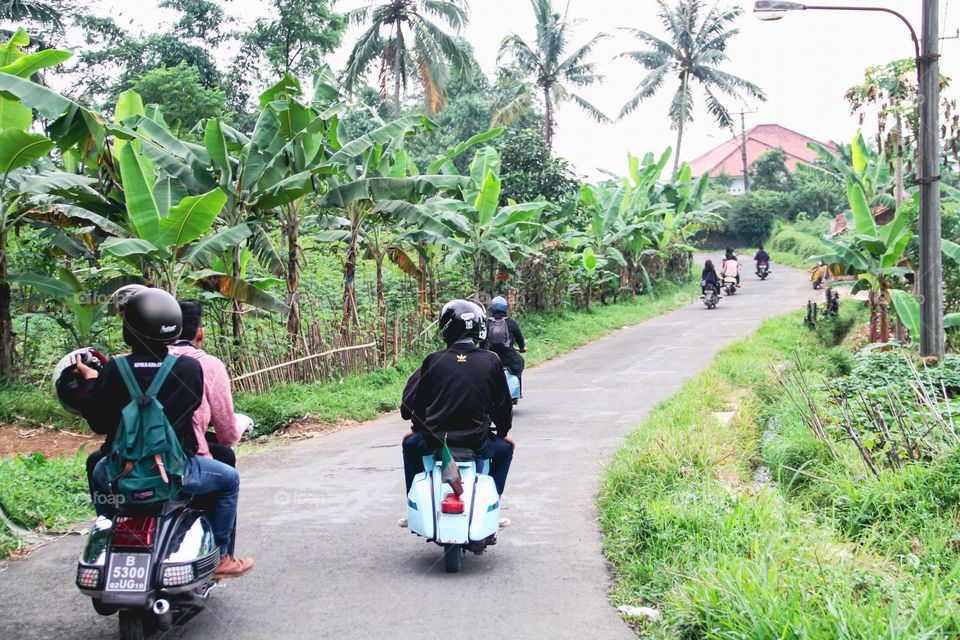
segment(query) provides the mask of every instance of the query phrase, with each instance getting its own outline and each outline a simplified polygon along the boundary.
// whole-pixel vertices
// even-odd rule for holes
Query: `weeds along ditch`
[[[422,353],[411,353],[391,366],[366,373],[353,374],[312,384],[282,384],[271,388],[268,393],[242,392],[235,395],[236,409],[252,415],[260,426],[256,435],[265,435],[301,419],[331,424],[341,421],[363,421],[397,408],[402,389],[409,375],[420,362]],[[38,454],[0,458],[0,520],[0,559],[22,544],[16,529],[46,532],[62,532],[75,523],[94,516],[88,495],[84,466],[87,452],[81,451],[75,457],[49,460]],[[529,343],[525,356],[529,366],[534,366],[617,330],[685,305],[697,295],[695,284],[688,278],[677,280],[663,279],[651,293],[620,304],[596,305],[592,312],[530,313],[518,318]],[[67,418],[46,385],[40,386],[0,387],[1,420],[17,419],[23,423],[54,425],[60,428],[83,428],[78,422]],[[428,341],[422,350],[438,346]]]
[[[960,448],[956,440],[955,401],[960,361],[955,355],[930,369],[898,352],[855,351],[849,334],[866,320],[862,306],[847,301],[838,318],[821,321],[815,330],[804,327],[802,314],[791,314],[767,321],[756,335],[723,349],[711,367],[654,410],[649,419],[629,437],[606,471],[599,500],[606,552],[618,575],[612,597],[617,604],[654,606],[663,614],[656,622],[634,622],[640,636],[652,638],[874,638],[956,637],[960,632],[960,539],[956,526],[960,512]]]

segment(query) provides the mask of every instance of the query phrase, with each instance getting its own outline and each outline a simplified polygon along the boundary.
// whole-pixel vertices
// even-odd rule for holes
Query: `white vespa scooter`
[[[407,521],[410,531],[443,547],[445,568],[448,573],[457,573],[460,569],[463,555],[468,551],[480,556],[488,546],[494,544],[500,521],[500,499],[493,478],[488,475],[490,460],[476,459],[473,450],[450,448],[453,460],[459,470],[462,493],[458,496],[452,485],[443,479],[443,462],[432,455],[424,456],[424,471],[416,476],[407,497]]]

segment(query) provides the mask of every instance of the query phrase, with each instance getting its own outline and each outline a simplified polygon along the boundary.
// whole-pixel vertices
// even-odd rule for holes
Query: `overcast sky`
[[[766,103],[726,104],[733,110],[758,111],[747,116],[747,125],[777,123],[823,141],[836,140],[849,141],[858,126],[842,97],[848,87],[862,80],[864,67],[914,55],[906,26],[888,14],[807,11],[790,14],[778,22],[759,22],[749,11],[753,0],[718,0],[722,4],[738,4],[747,10],[738,25],[742,33],[731,41],[729,62],[724,69],[760,85],[768,95]],[[585,175],[596,175],[598,167],[624,172],[627,153],[658,152],[675,143],[675,132],[670,130],[666,112],[673,87],[665,87],[663,94],[642,104],[634,113],[611,125],[599,125],[571,103],[560,108],[555,148]],[[595,57],[607,81],[585,91],[589,100],[614,118],[643,75],[637,64],[613,58],[621,51],[638,48],[638,43],[618,28],[632,27],[663,35],[654,0],[569,0],[569,15],[577,20],[572,45],[576,47],[601,30],[613,36],[598,47]],[[532,41],[534,16],[527,0],[470,0],[471,20],[464,34],[474,47],[478,61],[488,74],[494,73],[500,40],[511,31]],[[150,32],[171,15],[156,8],[154,0],[96,0],[95,5],[114,16],[121,24]],[[688,161],[731,136],[717,126],[705,112],[698,111],[685,139],[681,156]],[[942,72],[956,81],[948,93],[960,96],[960,40],[943,40]],[[849,0],[842,4],[879,5],[899,9],[920,29],[920,0]],[[940,0],[943,36],[955,35],[960,24],[960,0]],[[245,23],[265,10],[261,0],[228,0],[227,11]],[[341,69],[359,29],[351,29],[330,61],[334,68]],[[341,0],[335,5],[340,11],[364,4],[364,0]],[[562,11],[566,0],[553,0]],[[698,104],[703,104],[699,93],[695,94]]]

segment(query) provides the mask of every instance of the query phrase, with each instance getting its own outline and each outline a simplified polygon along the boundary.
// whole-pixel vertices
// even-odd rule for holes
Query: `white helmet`
[[[73,366],[77,356],[81,356],[81,362],[94,369],[100,371],[107,361],[106,357],[91,347],[85,347],[70,352],[57,363],[53,371],[52,378],[53,391],[65,410],[75,416],[80,416],[79,410],[73,406],[73,400],[77,398],[82,386],[82,382],[78,372],[74,371]]]

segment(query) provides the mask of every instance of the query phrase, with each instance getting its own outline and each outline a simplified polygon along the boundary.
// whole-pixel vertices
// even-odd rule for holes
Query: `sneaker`
[[[247,574],[253,569],[254,563],[252,559],[248,558],[234,558],[229,555],[222,555],[220,564],[214,574],[214,579],[223,579],[240,577]]]
[[[506,518],[501,518],[499,521],[499,528],[505,528],[509,526],[510,524],[510,520]]]
[[[406,517],[403,517],[399,518],[398,523],[399,527],[403,528],[407,528],[408,526],[408,518]]]

